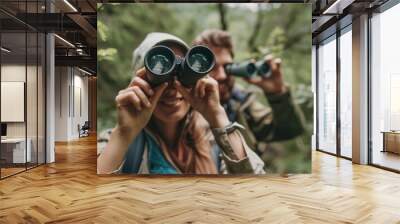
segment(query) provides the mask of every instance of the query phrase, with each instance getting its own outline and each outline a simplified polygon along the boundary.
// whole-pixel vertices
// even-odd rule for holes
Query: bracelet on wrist
[[[229,134],[238,129],[246,130],[245,129],[243,126],[236,122],[233,122],[224,127],[220,128],[213,128],[211,129],[213,134],[217,137],[218,136],[226,134]]]

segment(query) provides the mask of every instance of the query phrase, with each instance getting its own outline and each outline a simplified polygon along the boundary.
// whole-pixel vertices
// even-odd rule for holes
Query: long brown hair
[[[212,135],[207,123],[201,114],[193,110],[191,108],[186,116],[178,142],[176,150],[169,149],[166,145],[156,127],[154,119],[152,119],[148,126],[153,133],[155,133],[157,139],[159,140],[160,146],[167,160],[171,161],[182,173],[191,174],[217,174],[218,172],[216,165],[212,156],[212,152],[213,148],[211,144]]]

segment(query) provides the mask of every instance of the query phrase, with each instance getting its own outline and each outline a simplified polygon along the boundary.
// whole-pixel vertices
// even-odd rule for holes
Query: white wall
[[[1,67],[1,81],[12,81],[25,82],[26,69],[25,65],[11,64],[3,64]],[[7,125],[7,136],[10,137],[25,137],[25,122],[8,122]],[[7,110],[7,108],[1,108],[1,110]]]
[[[27,100],[27,118],[28,124],[24,121],[20,122],[7,122],[7,137],[25,137],[25,126],[28,125],[28,133],[28,137],[34,132],[36,137],[36,129],[37,118],[36,109],[37,105],[36,88],[36,84],[37,80],[32,77],[36,77],[36,67],[27,65],[29,66],[14,64],[3,64],[1,67],[1,82],[23,82],[27,83],[25,79],[26,71],[28,72],[28,78],[27,97],[26,102]],[[11,108],[1,108],[1,110],[8,110]],[[39,107],[43,106],[41,103]],[[24,110],[24,108],[21,109]]]
[[[1,81],[1,108],[5,108],[1,110],[1,122],[24,122],[24,111],[25,94],[24,96],[25,90],[25,82],[7,82]],[[36,105],[33,106],[36,108]]]
[[[55,127],[55,141],[66,141],[68,138],[68,115],[69,117],[68,110],[68,102],[69,98],[68,93],[69,82],[68,69],[67,67],[56,67],[55,70]]]
[[[72,115],[73,114],[71,135],[77,137],[78,137],[79,133],[78,132],[78,124],[82,126],[86,120],[87,122],[88,120],[88,78],[85,76],[81,76],[84,74],[79,71],[80,70],[75,69],[74,72],[74,80],[73,84],[74,88],[73,87],[74,91],[72,92],[73,96],[71,96],[74,100],[73,104],[74,106]],[[77,74],[78,71],[78,76]]]
[[[84,76],[84,74],[77,69],[72,67],[56,67],[56,75],[55,108],[55,124],[56,128],[55,139],[57,141],[70,141],[79,138],[78,125],[83,125],[88,119],[88,78]]]

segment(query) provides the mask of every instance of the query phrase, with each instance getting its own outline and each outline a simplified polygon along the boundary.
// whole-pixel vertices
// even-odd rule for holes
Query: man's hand
[[[261,88],[265,93],[274,94],[280,94],[286,92],[287,90],[286,86],[284,85],[283,76],[281,69],[281,59],[276,59],[271,56],[273,55],[267,55],[264,59],[266,63],[270,66],[271,72],[271,76],[267,77],[268,78],[264,77],[256,76],[251,78],[247,78],[245,79],[248,83],[253,84]]]
[[[220,104],[220,100],[219,93],[218,84],[216,80],[207,76],[197,81],[196,86],[190,89],[183,87],[179,81],[175,81],[175,85],[177,89],[190,104],[196,110],[207,120],[212,128],[218,128],[227,126],[229,124],[229,120],[224,109]]]
[[[167,86],[167,83],[164,83],[157,87],[153,89],[146,80],[145,75],[147,71],[143,68],[138,70],[135,78],[133,78],[131,82],[127,88],[120,91],[115,99],[117,105],[118,113],[118,124],[117,128],[123,133],[128,135],[132,135],[136,134],[142,130],[148,123],[161,95]]]

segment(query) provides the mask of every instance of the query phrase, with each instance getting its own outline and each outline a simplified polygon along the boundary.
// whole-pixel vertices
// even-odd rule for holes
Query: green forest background
[[[304,173],[311,172],[311,136],[313,128],[313,96],[311,90],[311,4],[251,3],[206,3],[178,3],[165,4],[149,3],[121,4],[115,3],[113,4],[98,4],[98,18],[97,22],[98,34],[98,105],[98,132],[114,127],[116,122],[116,111],[114,99],[117,93],[128,85],[132,77],[132,69],[131,65],[132,53],[148,33],[157,31],[171,33],[181,38],[189,44],[203,29],[218,28],[229,31],[232,35],[234,43],[235,61],[261,57],[268,53],[281,58],[285,81],[290,85],[295,101],[303,111],[306,123],[306,130],[305,134],[295,139],[270,144],[268,153],[263,153],[262,158],[267,163],[267,171],[273,173]],[[266,104],[267,102],[260,91],[259,100]],[[246,83],[239,79],[239,83],[246,87]],[[257,88],[252,86],[248,88]]]

